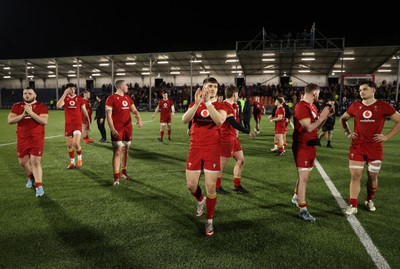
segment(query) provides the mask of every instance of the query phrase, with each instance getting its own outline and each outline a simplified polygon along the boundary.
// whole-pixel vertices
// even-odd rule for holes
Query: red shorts
[[[186,170],[195,171],[201,171],[202,169],[210,171],[220,171],[220,157],[219,146],[214,146],[216,147],[200,148],[194,147],[190,147],[187,161],[186,166]]]
[[[76,131],[80,131],[82,134],[82,124],[67,124],[69,125],[65,125],[65,137],[71,137],[73,136],[73,132]]]
[[[260,114],[254,115],[253,116],[255,121],[257,122],[261,121],[262,116],[261,112]]]
[[[371,162],[377,160],[383,161],[383,150],[382,143],[370,143],[368,144],[362,144],[364,145],[356,144],[351,144],[348,156],[349,160],[357,161],[362,162]]]
[[[297,144],[293,143],[292,148],[292,150],[297,168],[312,168],[314,167],[314,163],[316,156],[316,146],[309,146],[305,144]]]
[[[236,137],[234,147],[234,152],[242,151],[242,147],[239,139]]]
[[[220,156],[223,157],[232,157],[234,153],[242,150],[242,147],[238,138],[234,138],[236,139],[232,139],[225,141],[220,141],[219,145],[220,149]]]
[[[120,135],[116,137],[112,135],[111,136],[111,141],[132,141],[132,125],[130,124],[128,125],[123,127],[119,127],[115,126],[116,129],[119,134]]]
[[[89,125],[91,124],[91,120],[90,123],[88,121],[86,117],[82,119],[82,124]]]
[[[275,129],[275,134],[285,134],[287,130],[287,127],[285,126],[279,125],[277,126],[276,124]]]
[[[171,114],[163,116],[160,116],[160,123],[171,123]]]
[[[44,134],[39,134],[37,135],[33,135],[28,137],[20,138],[17,139],[17,156],[18,158],[22,158],[26,155],[30,155],[37,156],[41,157],[43,155],[44,143]]]

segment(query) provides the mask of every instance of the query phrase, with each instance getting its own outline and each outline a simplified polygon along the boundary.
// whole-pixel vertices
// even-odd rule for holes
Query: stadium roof
[[[314,45],[312,49],[294,44],[288,44],[282,43],[269,47],[259,43],[244,43],[237,42],[236,50],[200,51],[169,52],[138,54],[101,55],[53,58],[13,59],[5,60],[0,60],[0,80],[7,79],[42,79],[55,78],[57,74],[59,78],[75,78],[79,77],[89,79],[95,77],[128,76],[148,76],[151,71],[151,76],[185,76],[207,74],[214,76],[246,76],[250,75],[295,76],[301,77],[302,74],[316,75],[337,76],[341,74],[371,74],[384,71],[388,74],[397,74],[399,66],[400,46],[376,47],[350,47],[344,48],[322,44]]]

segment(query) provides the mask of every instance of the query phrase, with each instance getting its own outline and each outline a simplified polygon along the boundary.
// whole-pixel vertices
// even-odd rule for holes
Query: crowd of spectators
[[[157,105],[159,99],[161,99],[164,92],[168,93],[169,98],[174,102],[177,110],[184,112],[187,108],[191,101],[190,86],[185,85],[176,87],[173,83],[163,82],[158,85],[151,88],[151,102],[149,102],[149,95],[150,93],[149,86],[140,86],[136,83],[134,84],[130,83],[128,93],[134,101],[136,106],[142,111],[154,110]],[[284,97],[285,101],[294,105],[299,101],[304,87],[299,87],[288,84],[281,85],[269,84],[265,85],[257,84],[247,86],[241,86],[239,96],[244,99],[254,96],[266,96],[275,99],[279,96]],[[354,100],[359,99],[358,86],[345,86],[340,94],[340,84],[332,84],[326,87],[321,87],[320,99],[329,93],[334,95],[340,106],[345,105],[350,105]],[[375,98],[386,100],[392,104],[398,111],[400,102],[395,103],[396,97],[396,81],[388,82],[384,80],[380,84]],[[1,108],[9,108],[14,103],[22,97],[22,89],[3,89],[1,91]],[[38,100],[46,104],[51,108],[51,104],[56,98],[55,89],[36,89],[38,94]],[[105,84],[100,88],[87,89],[91,92],[91,102],[95,105],[96,96],[99,95],[107,96],[113,93],[113,88],[111,84]],[[223,95],[226,86],[222,83],[219,87],[218,94]],[[59,96],[63,95],[64,87],[59,88]],[[192,88],[193,94],[200,85],[194,85]],[[80,88],[80,93],[86,89]]]

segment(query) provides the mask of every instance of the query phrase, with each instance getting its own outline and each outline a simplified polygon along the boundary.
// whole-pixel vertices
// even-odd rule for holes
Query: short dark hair
[[[219,84],[217,80],[213,77],[208,77],[203,80],[203,85],[207,83]]]
[[[65,86],[65,88],[75,87],[76,89],[76,85],[72,83],[67,83]]]
[[[320,87],[317,85],[313,83],[310,83],[306,85],[304,90],[306,94],[307,93],[311,93],[315,90],[320,90]]]
[[[374,81],[368,80],[364,80],[360,82],[359,85],[359,86],[364,85],[368,85],[368,87],[372,88],[377,89],[376,83],[372,82]]]
[[[285,101],[283,97],[277,97],[277,99],[276,100],[281,104],[285,102],[283,101]]]
[[[115,82],[115,86],[118,90],[119,86],[120,88],[122,84],[123,85],[125,82],[125,80],[118,80]]]
[[[235,93],[239,91],[237,87],[232,85],[225,88],[225,94],[226,98],[231,98],[234,94]]]
[[[333,93],[331,92],[327,92],[325,95],[325,100],[328,101],[335,101],[335,98]]]

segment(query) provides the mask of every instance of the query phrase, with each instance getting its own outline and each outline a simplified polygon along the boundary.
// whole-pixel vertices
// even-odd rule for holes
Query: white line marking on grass
[[[5,146],[12,145],[16,144],[16,142],[12,142],[10,143],[0,144],[0,147]],[[44,138],[47,139],[55,138],[63,136],[64,135],[56,135],[54,136],[50,136]],[[150,121],[144,121],[141,123],[151,123],[155,121],[152,120],[148,120]]]
[[[347,219],[351,226],[362,243],[378,269],[389,269],[391,268],[385,259],[377,248],[374,244],[369,236],[358,220],[355,215],[347,217]],[[333,183],[320,164],[316,159],[315,161],[315,165],[317,169],[321,175],[329,189],[333,195],[341,209],[344,210],[347,208],[347,204]]]
[[[50,136],[44,138],[47,139],[55,138],[63,136],[64,135],[56,135],[54,136]]]
[[[16,144],[16,142],[14,142],[10,143],[0,144],[0,146],[4,146]]]
[[[0,148],[2,146],[13,145],[17,143],[15,142],[10,143],[0,144]],[[64,135],[58,135],[54,136],[50,136],[44,138],[47,139],[55,138],[63,136]]]

